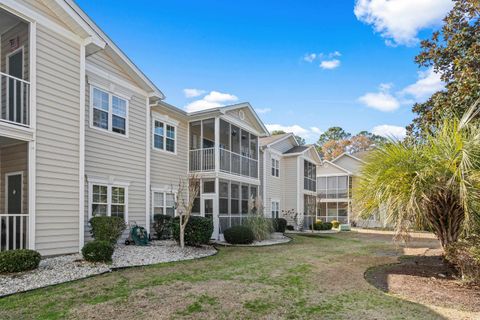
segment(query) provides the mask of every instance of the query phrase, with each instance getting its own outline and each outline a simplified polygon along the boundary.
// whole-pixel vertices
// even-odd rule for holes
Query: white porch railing
[[[0,251],[12,250],[19,249],[24,249],[28,247],[28,240],[27,236],[28,232],[28,214],[0,214]]]
[[[0,121],[27,126],[29,126],[29,116],[30,82],[12,76],[4,73],[0,72],[0,110],[1,114]]]
[[[219,149],[220,156],[219,157],[220,161],[219,166],[220,171],[237,175],[255,178],[258,178],[258,160],[253,159],[224,149]],[[190,171],[193,172],[215,171],[215,148],[207,148],[205,149],[190,150]]]
[[[258,160],[252,159],[246,156],[235,153],[224,149],[220,149],[220,171],[221,171],[237,175],[245,176],[249,177],[258,178]]]
[[[215,148],[207,148],[205,149],[190,150],[190,172],[215,171]]]

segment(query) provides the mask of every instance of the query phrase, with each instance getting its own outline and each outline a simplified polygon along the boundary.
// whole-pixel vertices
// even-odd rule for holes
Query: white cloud
[[[272,111],[271,108],[258,108],[254,110],[259,114],[264,114],[268,113]]]
[[[275,131],[283,131],[289,133],[293,133],[296,135],[303,136],[301,137],[308,135],[310,131],[298,125],[284,126],[285,125],[275,124],[267,124],[266,126],[267,128],[270,132]]]
[[[238,101],[238,97],[234,95],[226,93],[222,93],[217,91],[212,91],[202,98],[202,99],[194,101],[185,106],[186,112],[192,112],[215,108],[223,106],[227,103]]]
[[[320,128],[316,127],[311,127],[310,130],[311,132],[316,134],[319,135],[323,133],[323,132]]]
[[[280,130],[288,133],[292,133],[306,139],[308,141],[316,141],[316,140],[322,132],[323,131],[316,127],[305,128],[301,126],[296,124],[288,126],[277,124],[267,124],[266,126],[269,131],[271,132]]]
[[[406,87],[400,92],[401,95],[405,95],[412,96],[415,100],[415,102],[422,102],[429,98],[432,94],[443,89],[445,85],[440,78],[440,74],[434,72],[433,68],[427,69],[429,70],[419,72],[419,76],[417,81],[413,84]]]
[[[332,51],[334,52],[326,53],[308,53],[304,55],[303,60],[309,63],[311,63],[315,61],[320,61],[320,67],[323,69],[334,69],[340,66],[341,62],[338,58],[342,55],[339,51]]]
[[[374,93],[370,92],[362,96],[358,99],[360,102],[368,107],[384,112],[389,112],[397,110],[400,106],[399,100],[391,94],[390,95],[390,90],[392,86],[391,84],[381,84],[379,88],[379,92]]]
[[[323,69],[331,70],[336,68],[340,66],[340,60],[336,59],[332,59],[334,60],[325,60],[320,63],[320,67]]]
[[[356,0],[354,12],[358,20],[373,26],[374,30],[379,33],[386,39],[386,43],[392,45],[413,45],[418,43],[417,35],[420,30],[438,25],[454,5],[452,0]]]
[[[183,90],[185,97],[190,98],[201,96],[203,94],[207,92],[204,90],[191,88],[187,88]]]
[[[303,60],[310,63],[314,61],[317,57],[317,54],[313,53],[309,53],[304,56]]]
[[[379,125],[374,127],[371,131],[374,134],[389,138],[394,138],[399,140],[403,140],[406,136],[406,129],[403,127],[391,125]]]

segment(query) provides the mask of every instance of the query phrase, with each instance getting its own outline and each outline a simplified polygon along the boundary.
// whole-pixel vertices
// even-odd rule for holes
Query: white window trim
[[[270,162],[271,169],[275,169],[278,170],[278,176],[272,174],[272,170],[269,171],[271,171],[270,174],[272,177],[279,179],[281,175],[280,170],[280,159],[278,157],[272,156],[271,159],[271,164]],[[279,166],[278,167],[274,166],[273,165],[272,161],[275,161],[275,164]]]
[[[95,84],[90,84],[90,94],[89,101],[90,99],[89,114],[89,127],[100,132],[112,134],[118,137],[129,138],[129,117],[130,101],[131,97],[128,97],[120,93],[114,92],[108,89],[103,86]],[[108,128],[104,129],[96,126],[93,123],[94,106],[94,102],[93,93],[94,89],[102,91],[108,94],[109,98],[108,123]],[[126,104],[125,134],[118,133],[112,130],[113,109],[112,99],[113,100],[112,96],[125,100]]]
[[[159,152],[166,153],[172,155],[177,155],[177,144],[178,130],[178,126],[179,122],[174,121],[167,116],[159,115],[152,115],[152,123],[151,136],[152,136],[151,140],[152,149]],[[162,149],[155,147],[155,121],[163,123],[164,127],[163,144],[164,148]],[[167,130],[167,125],[174,127],[174,152],[166,150]]]
[[[278,218],[280,218],[280,211],[281,213],[280,206],[280,200],[278,199],[272,199],[271,202],[270,215],[273,216],[273,207],[274,203],[278,205],[277,206]]]
[[[92,210],[93,200],[93,185],[106,186],[107,188],[107,216],[111,216],[112,194],[112,187],[119,187],[125,189],[125,208],[124,219],[127,224],[129,220],[128,213],[128,191],[129,183],[120,181],[109,181],[95,178],[91,178],[88,182],[88,222],[93,216]]]
[[[173,190],[168,191],[164,189],[152,189],[151,194],[151,221],[155,220],[154,219],[154,210],[155,206],[154,201],[154,194],[157,193],[162,193],[163,195],[163,200],[164,216],[166,213],[166,207],[167,209],[166,202],[166,195],[169,194],[173,194],[174,196],[174,200],[176,203],[177,199],[177,191],[171,191]],[[174,207],[174,215],[176,218],[177,214],[177,208]]]

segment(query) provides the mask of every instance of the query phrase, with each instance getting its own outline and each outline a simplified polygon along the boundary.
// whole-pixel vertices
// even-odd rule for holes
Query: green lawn
[[[369,267],[397,261],[391,254],[395,252],[395,246],[384,237],[371,237],[354,233],[343,233],[338,235],[308,236],[295,236],[293,242],[283,245],[259,248],[221,248],[216,256],[199,260],[128,269],[83,280],[0,299],[0,319],[57,319],[61,318],[84,319],[170,319],[182,318],[201,319],[372,319],[440,319],[438,315],[425,306],[406,301],[379,291],[364,280],[363,274]]]

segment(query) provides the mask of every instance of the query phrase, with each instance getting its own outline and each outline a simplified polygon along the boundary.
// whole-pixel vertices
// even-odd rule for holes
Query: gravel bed
[[[80,254],[60,256],[42,259],[38,269],[21,273],[9,275],[0,275],[0,297],[3,296],[62,283],[80,279],[104,273],[110,272],[114,269],[137,266],[142,266],[160,263],[195,259],[213,255],[217,252],[212,246],[206,246],[198,248],[188,247],[182,250],[174,241],[153,241],[150,245],[145,247],[120,245],[116,247],[112,260],[112,264],[94,263],[85,262]]]

